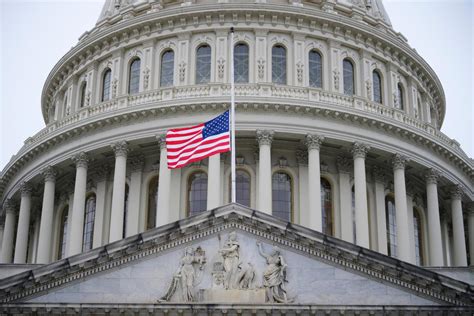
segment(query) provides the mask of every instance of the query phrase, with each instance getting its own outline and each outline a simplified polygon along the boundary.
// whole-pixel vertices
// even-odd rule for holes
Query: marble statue
[[[206,262],[205,252],[201,247],[197,247],[195,251],[192,247],[186,247],[184,256],[181,258],[179,267],[173,278],[173,279],[166,293],[158,302],[163,302],[170,301],[175,292],[179,286],[181,290],[181,301],[186,302],[192,302],[196,300],[194,288],[199,282],[199,280]],[[197,268],[198,272],[195,272]]]
[[[247,265],[249,266],[245,269],[242,269],[242,265],[239,265],[239,268],[240,272],[238,275],[237,282],[239,290],[240,289],[255,289],[256,273],[255,269],[252,263],[248,261]]]
[[[239,243],[237,240],[237,236],[235,232],[230,232],[228,236],[227,240],[223,246],[219,251],[223,258],[224,276],[224,289],[233,289],[237,287],[237,280],[236,282],[240,261],[239,263],[240,253],[239,255],[240,247]]]
[[[263,286],[266,290],[267,302],[290,303],[294,300],[288,297],[285,287],[285,283],[288,282],[286,278],[287,271],[287,265],[284,260],[283,256],[282,256],[278,247],[274,246],[272,252],[269,254],[267,254],[263,251],[261,243],[257,242],[258,250],[260,255],[266,259],[267,266],[264,272],[263,277]]]

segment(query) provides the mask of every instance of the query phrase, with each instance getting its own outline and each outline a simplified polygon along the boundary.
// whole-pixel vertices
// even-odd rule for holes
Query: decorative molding
[[[134,172],[139,172],[143,171],[143,168],[145,163],[145,159],[143,155],[137,155],[135,156],[130,158],[130,162],[129,163],[130,167],[130,171],[133,173]]]
[[[377,182],[385,184],[386,180],[386,177],[385,172],[382,168],[378,166],[374,166],[372,169],[372,174],[375,182]]]
[[[111,145],[115,155],[115,157],[121,157],[119,156],[126,157],[129,151],[128,143],[125,141],[118,141]]]
[[[367,144],[359,142],[355,142],[352,147],[351,149],[351,153],[352,153],[354,159],[358,158],[362,158],[365,159],[367,154],[371,147]]]
[[[305,149],[298,149],[296,152],[296,158],[298,165],[303,166],[307,166],[308,164],[308,151]]]
[[[179,80],[181,83],[185,81],[186,69],[186,62],[182,61],[179,65],[179,71],[178,69],[179,75]]]
[[[269,130],[257,130],[256,133],[256,138],[259,145],[260,146],[266,145],[271,146],[273,140],[274,132],[275,131]]]
[[[72,160],[76,166],[76,168],[83,167],[83,168],[87,168],[88,166],[89,159],[88,155],[84,152],[81,152],[71,157]]]
[[[458,184],[456,184],[450,187],[450,195],[452,200],[461,200],[462,198],[463,193],[462,186]]]
[[[409,161],[408,157],[405,156],[397,153],[398,154],[393,155],[392,160],[393,171],[394,170],[402,169],[404,170],[406,165]]]
[[[20,188],[21,196],[30,197],[33,190],[32,185],[30,183],[26,182],[22,182],[20,185]]]
[[[265,60],[262,58],[261,58],[257,60],[257,70],[259,80],[264,78],[265,68]]]
[[[307,134],[305,137],[305,145],[307,146],[308,150],[316,150],[320,151],[321,147],[322,144],[324,140],[324,136],[319,135],[315,134]]]
[[[434,184],[436,185],[440,176],[440,172],[438,170],[431,168],[425,173],[425,179],[427,184]]]
[[[218,78],[222,79],[224,77],[225,63],[225,59],[221,57],[221,58],[218,59],[217,62]]]
[[[338,69],[336,67],[333,71],[333,75],[334,87],[336,91],[338,91],[340,86],[340,73]]]

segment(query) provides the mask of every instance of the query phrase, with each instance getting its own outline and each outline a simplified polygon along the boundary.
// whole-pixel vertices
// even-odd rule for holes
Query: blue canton
[[[215,118],[205,123],[205,127],[202,131],[202,135],[203,139],[216,135],[230,131],[229,130],[229,111],[227,111]]]

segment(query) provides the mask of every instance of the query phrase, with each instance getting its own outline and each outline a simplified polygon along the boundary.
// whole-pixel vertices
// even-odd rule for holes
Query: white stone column
[[[461,197],[462,199],[462,191],[461,186],[457,185],[452,188],[451,193],[451,210],[453,230],[454,258],[454,266],[467,266],[467,258],[465,238],[464,230],[464,226],[462,204]]]
[[[137,234],[139,231],[139,223],[141,200],[142,180],[143,176],[144,156],[136,156],[131,159],[130,164],[130,183],[128,203],[128,209],[126,223],[127,223],[126,230],[126,237],[128,237]]]
[[[469,245],[470,261],[470,266],[474,266],[474,202],[470,202],[468,206],[468,241]]]
[[[374,181],[375,185],[375,202],[377,222],[377,230],[378,252],[379,252],[388,256],[387,241],[386,212],[385,207],[385,175],[382,169],[378,167],[374,167],[373,172]]]
[[[44,184],[43,202],[41,211],[40,228],[37,258],[36,262],[42,264],[49,263],[51,258],[52,238],[54,215],[54,204],[55,190],[56,172],[50,165],[43,170]]]
[[[353,237],[353,226],[352,203],[352,195],[350,181],[350,175],[352,164],[350,158],[345,156],[338,156],[336,159],[336,163],[338,171],[339,187],[340,212],[341,224],[341,238],[346,241],[352,243],[354,242]]]
[[[449,215],[445,212],[441,212],[443,213],[440,213],[440,221],[441,229],[443,254],[444,266],[448,267],[452,265],[451,262],[451,249],[449,239],[449,230],[447,220]]]
[[[407,212],[407,216],[408,224],[407,224],[409,244],[409,254],[410,258],[409,262],[413,264],[417,264],[416,263],[415,230],[414,229],[414,210],[413,212],[414,204],[414,196],[415,186],[409,182],[406,185],[406,190]]]
[[[72,157],[72,159],[76,165],[76,175],[74,189],[73,207],[72,210],[70,225],[70,235],[68,251],[68,257],[82,252],[84,221],[86,191],[87,179],[88,157],[86,153],[82,152]]]
[[[220,154],[216,154],[208,158],[208,179],[207,202],[207,210],[210,210],[220,206],[221,194],[221,182],[220,165],[221,167],[220,160]]]
[[[258,177],[259,175],[258,193],[259,199],[257,207],[258,210],[268,214],[272,214],[272,185],[271,162],[271,144],[273,140],[274,132],[269,130],[257,130],[257,141],[259,145],[259,160]]]
[[[439,177],[439,172],[431,168],[425,176],[426,182],[427,197],[428,229],[429,251],[429,265],[439,267],[443,266],[443,258],[441,234],[440,215],[438,200],[437,182]]]
[[[306,226],[309,221],[309,213],[308,198],[309,194],[308,187],[308,155],[307,150],[298,150],[296,153],[296,157],[298,165],[299,192],[299,198],[300,212],[298,220],[298,224]]]
[[[108,165],[103,165],[93,174],[96,185],[96,206],[94,222],[94,229],[93,248],[100,247],[103,243],[104,229],[106,206],[106,200],[108,184],[109,170],[110,172]]]
[[[27,182],[23,182],[20,189],[21,193],[20,211],[19,212],[17,231],[15,248],[14,259],[14,264],[22,264],[26,263],[27,253],[29,227],[31,207],[31,195],[32,187]]]
[[[115,164],[113,184],[113,189],[111,213],[110,228],[109,242],[113,242],[123,238],[124,211],[125,203],[126,170],[128,148],[128,144],[124,141],[120,141],[115,143],[111,146],[115,154]]]
[[[314,134],[306,134],[305,143],[308,149],[308,178],[309,218],[308,227],[317,231],[322,232],[322,220],[321,197],[320,155],[320,147],[325,137]]]
[[[11,199],[8,199],[3,206],[3,208],[5,211],[5,223],[3,235],[2,246],[2,250],[0,259],[0,263],[12,263],[13,248],[14,236],[16,220],[16,207],[14,203]]]
[[[354,160],[354,180],[355,202],[356,237],[357,245],[367,248],[370,248],[369,239],[368,209],[367,202],[366,172],[365,169],[365,157],[370,148],[371,147],[366,144],[355,142],[352,148],[352,152]]]
[[[409,234],[406,192],[405,175],[405,166],[408,159],[404,156],[399,154],[395,154],[392,161],[394,174],[395,208],[397,228],[397,258],[404,261],[409,262],[411,258],[410,253]]]
[[[167,151],[166,146],[165,135],[158,135],[157,138],[160,148],[160,163],[159,168],[158,191],[157,205],[156,216],[156,228],[166,224],[170,223],[171,219],[170,214],[170,197],[171,175],[171,171],[168,167],[167,158]]]
[[[0,217],[0,259],[1,257],[2,247],[3,241],[3,237],[5,224],[5,220],[4,217]]]

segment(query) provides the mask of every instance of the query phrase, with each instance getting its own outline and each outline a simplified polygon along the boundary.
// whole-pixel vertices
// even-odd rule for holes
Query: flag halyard
[[[167,131],[166,135],[167,157],[169,169],[181,168],[189,164],[219,153],[230,151],[229,111],[227,111],[217,117],[207,122],[190,127],[172,129]]]

